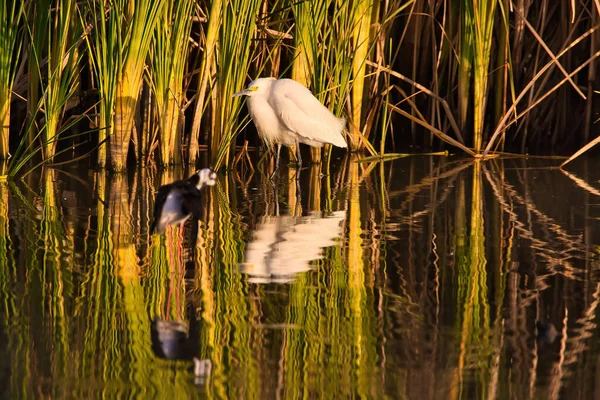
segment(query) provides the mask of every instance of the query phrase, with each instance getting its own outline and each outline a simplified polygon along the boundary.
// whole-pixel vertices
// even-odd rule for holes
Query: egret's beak
[[[232,95],[234,96],[231,97],[237,97],[241,96],[248,95],[248,93],[251,92],[247,89],[244,89],[244,90],[238,92]]]

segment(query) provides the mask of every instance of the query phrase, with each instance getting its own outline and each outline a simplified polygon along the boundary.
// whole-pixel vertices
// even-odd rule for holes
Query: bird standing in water
[[[301,168],[302,162],[298,145],[300,143],[319,148],[328,143],[341,148],[346,148],[347,144],[342,134],[346,121],[333,115],[330,110],[320,103],[306,87],[291,79],[278,79],[270,77],[256,79],[243,90],[234,94],[234,97],[241,96],[248,96],[247,104],[250,115],[257,129],[259,135],[269,148],[277,147],[275,172],[278,168],[281,145],[290,146],[296,146],[298,168]]]
[[[188,179],[176,181],[170,184],[164,185],[159,188],[155,199],[154,216],[154,220],[150,231],[159,234],[163,233],[168,225],[180,224],[182,229],[185,221],[191,216],[195,218],[201,218],[201,214],[203,209],[203,197],[200,191],[206,186],[215,186],[218,175],[211,169],[206,168],[198,171]]]

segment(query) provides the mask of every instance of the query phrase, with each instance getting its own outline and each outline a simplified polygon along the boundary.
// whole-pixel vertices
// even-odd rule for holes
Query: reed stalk
[[[127,158],[132,131],[134,127],[134,118],[146,61],[156,24],[158,23],[164,0],[155,1],[137,0],[131,3],[124,0],[117,0],[113,3],[96,2],[92,0],[88,0],[88,7],[91,11],[93,30],[92,39],[88,42],[93,55],[92,59],[98,80],[98,87],[101,95],[99,132],[101,141],[108,135],[110,152],[108,156],[111,168],[116,171],[123,171],[126,167]],[[102,150],[99,154],[99,163],[102,167],[107,164],[106,156]]]
[[[487,0],[475,3],[466,1],[462,3],[460,41],[459,92],[460,120],[464,131],[469,110],[470,94],[473,93],[473,123],[472,127],[473,133],[473,145],[475,152],[480,152],[483,140],[484,119],[487,99],[488,71],[492,41],[492,37],[497,0]]]
[[[485,0],[473,3],[473,9],[469,6],[466,7],[467,18],[472,18],[473,22],[469,23],[469,27],[474,28],[473,36],[474,38],[473,48],[474,64],[473,74],[474,80],[474,127],[473,136],[474,134],[473,146],[476,152],[480,151],[483,143],[484,125],[488,91],[489,67],[491,55],[493,28],[494,30],[495,11],[498,0]],[[465,4],[472,4],[467,1]]]
[[[196,162],[198,151],[199,137],[202,118],[205,112],[206,98],[206,92],[212,80],[211,75],[211,71],[214,66],[215,55],[217,48],[219,34],[222,22],[223,0],[216,0],[211,2],[211,6],[208,15],[208,26],[206,34],[204,50],[202,56],[197,88],[196,95],[196,103],[193,118],[188,151],[188,160],[191,164]]]
[[[82,28],[76,18],[77,4],[75,0],[58,0],[46,11],[49,13],[47,30],[48,50],[47,76],[42,86],[43,90],[43,102],[45,122],[42,139],[44,159],[49,160],[55,156],[60,131],[59,126],[67,109],[67,103],[73,96],[78,86],[79,63],[81,56],[76,47]],[[38,54],[38,61],[41,54]]]
[[[1,2],[0,7],[0,160],[4,160],[8,158],[9,154],[9,144],[10,122],[11,105],[15,76],[19,61],[22,45],[20,29],[21,20],[23,13],[23,1],[15,0],[6,0]]]
[[[152,68],[150,79],[154,90],[160,131],[160,162],[163,166],[181,163],[181,151],[183,128],[183,105],[184,101],[183,90],[184,73],[187,60],[190,33],[195,4],[193,0],[168,0],[161,11],[160,22],[156,26],[153,45],[150,52],[150,63]]]
[[[253,38],[255,34],[256,18],[262,2],[258,0],[228,0],[223,3],[223,7],[221,11],[222,19],[218,42],[219,48],[216,59],[217,70],[213,101],[213,121],[211,143],[211,163],[217,169],[224,165],[229,163],[231,147],[239,126],[238,116],[242,107],[242,102],[240,96],[232,100],[233,94],[242,89],[245,85],[253,52]]]
[[[38,108],[40,100],[41,69],[40,60],[36,55],[42,55],[47,45],[47,34],[49,30],[50,4],[50,0],[40,0],[27,2],[28,7],[26,13],[28,21],[29,39],[27,49],[29,56],[27,58],[28,90],[27,95],[28,120],[32,120],[38,117]],[[33,144],[35,133],[35,126],[27,133],[28,137],[27,144]]]
[[[97,2],[93,0],[87,0],[86,14],[81,15],[82,24],[91,23],[92,27],[91,35],[86,35],[86,41],[90,58],[96,78],[96,83],[100,98],[96,122],[98,129],[98,138],[99,144],[113,136],[113,122],[116,92],[116,74],[122,67],[122,59],[119,54],[120,50],[116,39],[119,31],[117,11],[112,10],[107,2]],[[108,145],[104,144],[98,149],[97,162],[99,167],[105,167],[108,162]]]
[[[353,74],[352,97],[352,107],[351,144],[351,150],[357,150],[362,142],[360,139],[362,123],[363,99],[365,88],[365,81],[366,61],[368,57],[370,46],[370,38],[369,36],[371,24],[373,8],[373,0],[357,0],[354,5],[353,20],[353,32],[352,37],[353,51],[352,68]]]
[[[159,20],[160,12],[165,0],[154,1],[138,0],[133,5],[123,0],[119,0],[115,17],[119,18],[118,39],[122,61],[122,69],[117,71],[115,101],[115,114],[113,135],[110,139],[110,152],[111,168],[116,171],[122,171],[126,168],[127,158],[131,136],[134,126],[134,118],[142,81],[146,58],[148,54],[155,25]]]
[[[291,5],[295,23],[294,40],[294,51],[291,75],[291,78],[305,86],[310,88],[314,78],[314,70],[315,58],[318,58],[317,50],[323,29],[327,10],[331,1],[316,1],[293,2]],[[320,149],[311,149],[313,162],[320,162]],[[295,146],[291,146],[289,149],[290,156],[295,154]]]

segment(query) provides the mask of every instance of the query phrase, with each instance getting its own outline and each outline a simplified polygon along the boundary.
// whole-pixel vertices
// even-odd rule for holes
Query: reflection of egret
[[[322,217],[320,212],[314,212],[304,217],[281,216],[273,217],[269,216],[263,217],[246,248],[245,261],[241,266],[242,272],[251,276],[249,282],[260,283],[278,282],[283,283],[290,282],[294,275],[311,269],[309,261],[323,259],[323,248],[339,244],[334,239],[341,237],[342,233],[341,223],[345,217],[345,211],[337,211],[330,216]]]
[[[188,179],[176,181],[170,184],[161,186],[158,190],[155,201],[154,216],[151,232],[155,230],[157,234],[162,234],[168,225],[183,224],[189,217],[200,218],[203,206],[203,199],[200,191],[203,187],[215,185],[217,177],[216,173],[210,169],[206,168],[198,171]]]
[[[345,126],[345,120],[334,116],[329,110],[317,100],[309,90],[301,84],[291,79],[276,79],[272,77],[257,79],[250,83],[246,89],[234,94],[234,96],[248,96],[247,103],[250,115],[260,136],[269,147],[277,145],[276,163],[275,170],[278,168],[281,145],[290,146],[296,146],[298,168],[302,163],[298,144],[303,143],[313,147],[321,147],[326,143],[345,148],[347,144],[342,134]]]

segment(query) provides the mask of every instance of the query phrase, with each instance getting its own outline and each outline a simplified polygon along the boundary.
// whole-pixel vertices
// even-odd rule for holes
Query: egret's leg
[[[302,167],[302,162],[301,153],[299,145],[299,144],[296,140],[296,145],[297,163],[297,168],[299,172]]]
[[[297,214],[300,206],[301,208],[301,197],[300,178],[301,170],[299,167],[296,172],[296,209],[297,207],[296,212]]]
[[[277,144],[276,158],[275,163],[275,167],[273,172],[270,177],[270,178],[272,181],[279,167],[280,155],[281,148],[282,146],[281,144]]]
[[[278,195],[277,182],[273,180],[271,180],[271,183],[274,195],[275,209],[275,216],[279,217],[278,216],[280,215],[279,206],[279,200]]]

